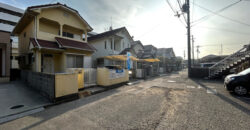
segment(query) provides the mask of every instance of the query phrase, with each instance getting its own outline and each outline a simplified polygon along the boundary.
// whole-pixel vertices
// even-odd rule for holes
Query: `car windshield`
[[[245,75],[250,73],[250,68],[247,69],[239,73],[241,75]]]

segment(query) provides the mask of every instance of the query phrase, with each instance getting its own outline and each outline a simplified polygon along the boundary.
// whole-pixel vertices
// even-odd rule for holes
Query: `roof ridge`
[[[97,34],[89,37],[88,38],[89,41],[93,40],[95,38],[101,37],[107,35],[112,35],[119,31],[123,29],[126,29],[125,25],[124,27],[116,28],[118,29],[111,30]]]

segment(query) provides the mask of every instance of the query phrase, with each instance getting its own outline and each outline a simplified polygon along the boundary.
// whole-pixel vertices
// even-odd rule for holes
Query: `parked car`
[[[224,85],[225,87],[228,91],[232,91],[238,95],[243,96],[241,95],[245,95],[250,92],[250,68],[247,69],[237,74],[231,74],[227,76],[226,77],[224,81]]]

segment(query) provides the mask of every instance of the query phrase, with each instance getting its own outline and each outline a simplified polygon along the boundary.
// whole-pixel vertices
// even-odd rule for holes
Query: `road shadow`
[[[85,105],[95,102],[104,98],[115,94],[121,91],[117,90],[117,86],[112,89],[108,91],[104,92],[101,93],[93,96],[86,97],[79,99],[78,99],[74,101],[68,102],[54,106],[50,106],[46,108],[46,110],[29,116],[36,118],[43,119],[38,122],[36,122],[24,128],[23,130],[26,130],[31,129],[47,121],[63,114],[74,109],[76,109]]]
[[[215,96],[219,97],[219,98],[235,107],[236,108],[240,110],[248,115],[250,115],[250,109],[245,107],[238,103],[234,101],[229,98],[218,92],[216,92]],[[211,81],[211,82],[207,80],[203,80],[205,81],[198,79],[190,79],[194,82],[199,85],[203,88],[212,92],[214,91],[213,89],[206,86],[203,82],[216,83],[221,83],[221,81]],[[237,98],[238,99],[246,103],[246,104],[250,104],[249,101],[247,102],[244,100]]]

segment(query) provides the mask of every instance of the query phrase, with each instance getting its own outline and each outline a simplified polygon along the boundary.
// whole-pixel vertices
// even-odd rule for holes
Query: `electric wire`
[[[194,5],[202,9],[212,13],[215,15],[220,16],[220,17],[228,20],[236,23],[250,27],[250,24],[242,22],[238,20],[225,16],[217,13],[211,10],[199,5],[195,3],[194,4]],[[194,26],[193,24],[192,26]]]

